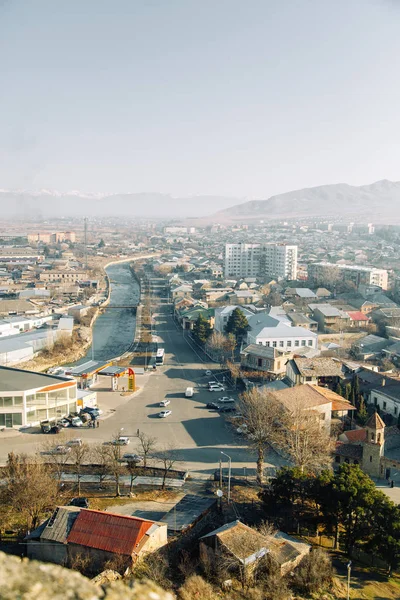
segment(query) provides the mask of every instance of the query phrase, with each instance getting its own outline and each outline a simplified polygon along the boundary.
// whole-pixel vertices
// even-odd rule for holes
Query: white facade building
[[[248,309],[243,306],[233,305],[228,305],[228,306],[217,308],[215,310],[215,315],[214,328],[217,332],[224,333],[226,326],[231,315],[233,311],[237,308],[242,312],[247,319],[249,319],[254,316],[255,312]]]
[[[250,329],[247,334],[247,344],[259,344],[264,346],[276,348],[281,351],[290,351],[295,353],[296,351],[306,347],[316,350],[318,346],[318,334],[301,327],[292,327],[290,321],[285,319],[275,318],[265,314],[261,314],[252,316],[249,320],[248,318]]]
[[[360,285],[374,285],[386,290],[388,289],[388,274],[387,270],[373,267],[362,266],[356,265],[338,264],[323,261],[310,264],[308,268],[308,278],[311,280],[322,281],[333,273],[337,272],[343,281],[352,281],[357,287]]]
[[[240,278],[261,276],[268,278],[292,280],[297,279],[297,246],[293,245],[275,243],[265,244],[256,244],[239,243],[235,244],[226,244],[224,257],[225,269],[225,277],[235,277]]]

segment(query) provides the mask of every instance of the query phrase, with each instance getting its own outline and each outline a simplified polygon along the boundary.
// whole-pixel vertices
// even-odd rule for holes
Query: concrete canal
[[[129,263],[112,264],[106,268],[111,287],[111,292],[109,308],[100,314],[93,326],[93,353],[91,346],[87,351],[86,356],[78,362],[82,363],[93,358],[97,361],[107,360],[120,356],[129,349],[134,339],[136,323],[135,311],[129,308],[111,308],[115,306],[135,306],[139,303],[140,295],[140,286],[132,274]]]

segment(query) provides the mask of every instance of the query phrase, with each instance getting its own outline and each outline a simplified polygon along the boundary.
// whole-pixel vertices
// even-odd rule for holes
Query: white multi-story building
[[[260,244],[236,243],[236,244],[225,244],[225,277],[234,277],[238,278],[264,276],[268,278],[295,280],[297,276],[297,246],[277,243]]]
[[[388,289],[388,274],[387,270],[364,266],[331,263],[324,261],[310,264],[308,268],[308,279],[322,282],[333,274],[337,273],[343,281],[352,281],[357,287],[360,285],[374,285],[386,290]]]
[[[296,353],[307,347],[317,351],[318,345],[318,335],[304,328],[292,326],[289,320],[286,321],[283,317],[274,318],[266,314],[259,314],[248,319],[249,325],[249,330],[247,333],[247,343],[261,345],[269,347],[276,348],[281,351],[292,352]]]

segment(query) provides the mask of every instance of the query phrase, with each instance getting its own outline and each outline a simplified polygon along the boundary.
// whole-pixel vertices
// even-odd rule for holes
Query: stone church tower
[[[381,462],[384,451],[384,434],[385,424],[378,413],[374,413],[368,420],[365,426],[366,434],[366,439],[363,445],[362,468],[369,476],[378,478],[383,476]]]

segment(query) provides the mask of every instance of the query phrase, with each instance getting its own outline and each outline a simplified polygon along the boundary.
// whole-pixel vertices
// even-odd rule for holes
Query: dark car
[[[232,413],[236,412],[236,408],[227,406],[222,406],[224,407],[220,407],[219,410],[220,413]]]
[[[206,408],[218,410],[219,409],[219,405],[218,404],[214,402],[211,402],[206,404]]]
[[[83,497],[75,497],[69,502],[69,506],[73,506],[81,508],[87,508],[89,507],[89,503],[87,498]]]

